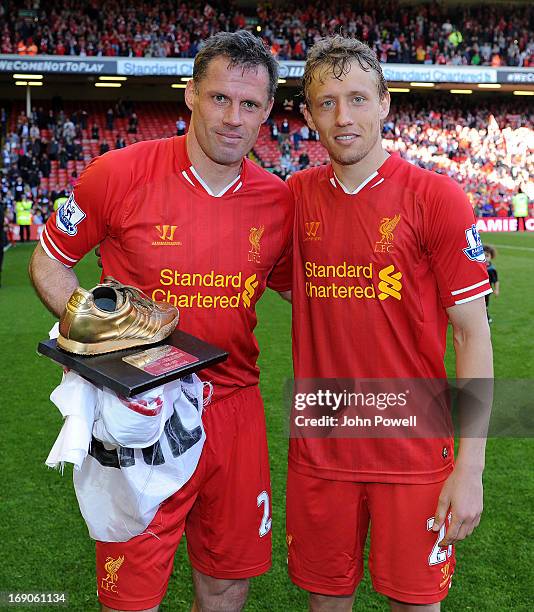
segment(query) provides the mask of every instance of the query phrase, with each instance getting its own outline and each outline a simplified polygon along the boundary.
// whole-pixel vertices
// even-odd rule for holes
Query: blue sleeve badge
[[[465,230],[466,238],[468,247],[463,249],[463,251],[468,258],[472,261],[484,262],[485,260],[484,252],[481,237],[474,223],[471,227]]]
[[[56,217],[56,224],[59,230],[71,236],[76,235],[78,230],[76,226],[85,219],[86,215],[76,202],[72,192],[67,201],[58,209]]]

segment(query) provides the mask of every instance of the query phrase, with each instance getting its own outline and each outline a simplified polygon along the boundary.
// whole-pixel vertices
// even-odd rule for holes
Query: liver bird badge
[[[380,243],[388,244],[392,242],[394,238],[393,232],[395,228],[399,222],[401,217],[400,213],[397,213],[393,218],[385,217],[381,219],[379,227],[379,231],[382,236]]]
[[[249,241],[251,245],[251,248],[248,254],[248,261],[259,263],[260,261],[260,241],[265,229],[264,225],[261,225],[259,228],[253,227],[250,230]]]
[[[105,580],[110,583],[116,583],[118,579],[118,571],[120,568],[124,561],[124,554],[115,559],[108,557],[104,566],[104,568],[108,575]]]

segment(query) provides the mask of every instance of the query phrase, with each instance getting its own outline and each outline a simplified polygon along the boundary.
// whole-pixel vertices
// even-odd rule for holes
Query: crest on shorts
[[[70,236],[75,236],[77,233],[77,225],[83,221],[87,216],[74,199],[74,195],[72,192],[67,201],[57,210],[56,219],[56,225],[58,229]]]
[[[439,587],[442,590],[451,579],[452,575],[450,569],[451,569],[450,564],[451,566],[450,562],[447,562],[441,569],[442,578]]]
[[[118,576],[118,572],[123,563],[125,559],[124,554],[116,559],[109,557],[106,558],[106,563],[104,564],[104,568],[107,573],[106,577],[102,579],[101,584],[101,588],[106,591],[109,591],[114,593],[118,593],[117,586],[116,586],[119,578]]]

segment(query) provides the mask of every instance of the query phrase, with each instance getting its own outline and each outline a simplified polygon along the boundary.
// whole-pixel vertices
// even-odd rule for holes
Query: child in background
[[[493,290],[493,294],[497,297],[499,296],[499,283],[497,271],[493,264],[493,260],[494,260],[497,254],[495,248],[489,245],[485,245],[484,250],[488,275],[490,284]],[[485,298],[488,321],[491,324],[493,320],[488,312],[490,295],[488,293]]]

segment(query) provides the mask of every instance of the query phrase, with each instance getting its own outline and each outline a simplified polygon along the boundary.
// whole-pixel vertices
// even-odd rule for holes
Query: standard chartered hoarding
[[[193,68],[193,59],[182,59],[178,58],[174,59],[166,58],[153,59],[141,58],[122,58],[117,61],[117,74],[127,76],[192,76]]]
[[[437,83],[441,82],[464,83],[497,83],[497,71],[491,67],[453,66],[434,65],[392,64],[383,64],[382,67],[386,81],[417,82],[428,82]]]
[[[0,72],[34,72],[54,74],[120,75],[124,76],[185,77],[192,76],[194,59],[190,58],[122,58],[42,55],[34,56],[0,55]],[[485,83],[534,84],[534,68],[495,68],[483,66],[452,66],[417,64],[387,64],[381,64],[387,81],[394,82],[406,82],[417,81],[439,83]],[[301,79],[304,69],[304,61],[280,61],[279,65],[281,79]]]

